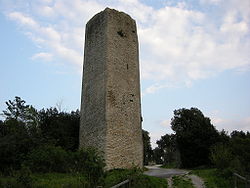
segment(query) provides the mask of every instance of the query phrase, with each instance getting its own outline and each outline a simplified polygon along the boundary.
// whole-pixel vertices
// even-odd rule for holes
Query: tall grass
[[[193,170],[192,173],[201,177],[204,181],[206,188],[233,188],[234,183],[233,182],[233,178],[231,176],[225,177],[224,177],[215,169],[196,169],[198,170]]]
[[[167,188],[167,181],[164,179],[159,178],[155,177],[148,176],[143,174],[141,170],[135,168],[133,169],[115,169],[108,172],[107,171],[104,180],[104,187],[107,188],[108,188],[117,184],[127,179],[129,179],[131,183],[130,184],[131,188]]]
[[[7,177],[0,177],[0,187],[23,188],[29,188],[27,187],[36,188],[93,188],[86,175],[79,173],[34,173],[36,174],[31,174],[23,177],[18,175],[11,176]],[[108,188],[121,182],[127,179],[131,180],[131,188],[167,188],[167,181],[164,179],[153,177],[147,176],[142,173],[139,169],[117,169],[106,172],[105,171],[105,175],[101,179],[100,183],[98,183],[98,186],[103,186],[103,188]],[[32,180],[27,183],[25,185],[26,180]]]
[[[173,182],[173,187],[176,188],[194,188],[194,187],[191,180],[187,177],[185,176],[175,176],[172,178]]]

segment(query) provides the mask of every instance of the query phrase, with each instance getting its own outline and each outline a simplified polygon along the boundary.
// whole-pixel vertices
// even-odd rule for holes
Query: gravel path
[[[143,173],[150,176],[153,176],[163,178],[167,178],[177,175],[183,175],[188,174],[188,171],[179,169],[170,169],[160,168],[159,165],[154,165],[156,166],[144,166],[150,170],[147,171]]]

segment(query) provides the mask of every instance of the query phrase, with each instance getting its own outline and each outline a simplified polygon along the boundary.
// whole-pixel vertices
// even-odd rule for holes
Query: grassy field
[[[172,178],[173,182],[173,187],[176,188],[194,188],[194,187],[191,180],[185,176],[175,176]]]
[[[234,188],[234,178],[229,176],[230,177],[225,177],[221,176],[217,170],[218,169],[209,169],[205,168],[207,169],[199,169],[191,170],[191,173],[196,175],[202,178],[205,184],[206,188]],[[175,176],[173,179],[174,187],[179,188],[192,188],[193,186],[191,182],[191,181],[188,180],[181,176]],[[237,187],[240,188],[244,188],[247,186],[240,180],[238,180],[237,183]],[[172,168],[172,166],[162,166],[162,168]]]
[[[167,186],[167,181],[164,179],[159,178],[155,177],[152,177],[142,174],[142,172],[137,172],[133,170],[127,170],[115,169],[117,170],[113,170],[106,174],[106,175],[104,179],[104,186],[108,188],[114,185],[127,179],[131,180],[131,187],[138,188],[166,188]]]
[[[198,170],[192,170],[192,173],[201,177],[204,181],[206,188],[233,188],[234,186],[233,178],[231,177],[225,178],[219,175],[216,169],[200,169]]]
[[[89,188],[91,187],[88,182],[87,178],[79,174],[75,174],[53,173],[45,173],[43,174],[32,174],[30,177],[21,179],[17,177],[0,177],[0,187],[13,188],[23,188],[21,187],[30,188],[81,188]],[[143,175],[142,173],[131,170],[114,170],[105,174],[105,175],[101,181],[100,185],[105,188],[109,188],[114,185],[115,185],[127,179],[131,179],[131,187],[138,188],[167,188],[167,181],[164,179]]]
[[[18,178],[14,177],[0,177],[0,187],[20,187],[49,188],[55,188],[70,187],[74,188],[83,187],[87,187],[88,185],[88,181],[82,176],[75,174],[52,173],[51,173],[47,173],[43,174],[32,174],[30,180],[25,182],[25,179],[20,181]]]

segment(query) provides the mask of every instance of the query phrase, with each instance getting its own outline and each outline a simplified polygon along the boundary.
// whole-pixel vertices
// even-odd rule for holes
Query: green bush
[[[213,146],[211,150],[211,160],[214,165],[219,169],[221,170],[225,169],[229,167],[231,162],[233,158],[232,154],[228,147],[224,145],[220,144],[216,144],[218,145]]]
[[[31,172],[29,168],[26,166],[22,165],[22,167],[20,171],[19,171],[17,176],[16,179],[16,180],[19,185],[19,186],[27,188],[31,188],[32,186],[33,180],[31,176]]]
[[[192,173],[200,177],[204,180],[205,186],[207,188],[233,188],[233,178],[231,177],[227,177],[221,176],[220,172],[216,169],[201,169],[197,170],[193,170]]]
[[[0,187],[3,188],[13,188],[20,187],[15,178],[10,178],[6,179],[5,177],[5,179],[1,178],[0,181]]]
[[[187,178],[189,177],[183,176],[174,176],[173,179],[173,186],[179,188],[194,188],[193,184],[192,183],[191,179]]]
[[[104,182],[105,187],[110,187],[119,183],[126,180],[127,179],[131,179],[131,178],[136,172],[135,170],[119,169],[114,169],[110,170],[106,172],[105,171]]]
[[[105,172],[105,177],[100,182],[96,183],[90,183],[87,177],[82,174],[76,173],[36,173],[31,175],[32,179],[32,184],[25,184],[30,185],[35,188],[61,188],[63,187],[78,188],[82,187],[87,188],[91,188],[99,186],[103,186],[103,188],[108,188],[121,182],[129,178],[131,188],[167,188],[167,181],[164,179],[143,175],[141,170],[137,169],[118,169]],[[0,177],[0,187],[22,188],[25,187],[23,182],[27,182],[26,179],[26,174],[22,179],[22,180],[18,182],[19,174],[17,178],[13,177]]]
[[[36,180],[34,183],[34,187],[45,188],[79,188],[81,187],[86,188],[90,188],[89,183],[85,177],[80,175],[81,174],[63,173],[46,173],[42,174],[34,174],[34,179]]]
[[[68,169],[68,163],[69,157],[67,152],[60,147],[45,145],[34,150],[29,153],[25,162],[26,165],[29,166],[32,171],[41,173],[41,172],[45,173],[46,172],[66,172]]]
[[[44,146],[36,149],[30,152],[25,163],[33,172],[44,173],[53,172],[66,173],[64,172],[70,173],[77,174],[82,177],[86,178],[90,186],[95,186],[100,182],[102,177],[104,173],[104,168],[105,164],[103,158],[98,154],[96,150],[90,148],[74,152],[70,151],[66,151],[59,147],[48,145]]]
[[[148,176],[143,174],[141,170],[137,168],[134,168],[130,169],[114,169],[109,171],[105,173],[104,182],[104,187],[107,188],[108,188],[128,179],[130,180],[130,187],[133,188],[166,188],[167,186],[167,181],[164,179],[159,178],[155,177]]]
[[[227,146],[220,144],[216,144],[211,150],[211,160],[218,170],[218,173],[223,176],[225,177],[229,177],[233,175],[231,174],[235,172],[242,174],[244,173],[243,167],[241,162],[238,157],[238,156],[233,155],[233,154],[229,146]]]
[[[244,174],[244,170],[242,169],[244,169],[242,165],[242,163],[238,158],[237,156],[235,157],[234,158],[231,162],[230,164],[230,168],[229,166],[231,172],[235,172],[243,175]]]
[[[149,176],[141,174],[137,176],[134,180],[131,185],[133,185],[130,187],[135,188],[167,188],[167,183],[166,179],[164,179],[156,177]]]
[[[31,147],[32,143],[31,139],[29,139],[27,130],[24,123],[13,119],[9,119],[11,120],[6,120],[0,127],[0,172],[5,173],[3,174],[9,175],[12,170],[15,170],[20,169],[22,163],[26,155],[30,150],[30,145]]]
[[[104,173],[104,167],[105,165],[103,157],[95,149],[91,148],[86,148],[88,149],[83,149],[76,152],[72,152],[71,155],[71,167],[72,167],[71,171],[78,173],[80,173],[87,177],[91,185],[97,185],[100,181]]]

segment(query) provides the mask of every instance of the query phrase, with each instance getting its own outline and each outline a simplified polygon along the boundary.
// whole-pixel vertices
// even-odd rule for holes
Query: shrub
[[[244,172],[242,164],[238,157],[238,156],[233,155],[233,154],[229,146],[227,146],[220,144],[218,144],[214,146],[211,151],[211,160],[219,171],[218,172],[225,177],[230,177],[234,171],[235,172],[242,174]]]
[[[238,158],[237,156],[235,157],[234,158],[231,162],[230,165],[230,171],[238,173],[244,175],[244,169],[241,162]]]
[[[131,180],[130,181],[130,187],[133,188],[160,188],[167,187],[167,181],[164,179],[159,178],[155,177],[151,177],[143,174],[141,169],[135,168],[131,168],[133,169],[114,169],[109,171],[105,173],[104,183],[104,187],[107,188],[108,188],[117,184],[127,179]]]
[[[195,174],[200,177],[204,180],[205,187],[208,188],[233,188],[234,186],[233,178],[231,177],[225,177],[220,174],[217,169],[195,169],[197,170],[192,170],[192,173]]]
[[[69,156],[68,158],[68,153],[60,147],[45,145],[34,150],[29,153],[26,161],[25,162],[26,165],[30,167],[30,169],[34,172],[66,172],[68,169],[68,162]]]
[[[44,173],[49,172],[71,172],[79,174],[82,176],[86,177],[89,182],[91,186],[94,186],[101,181],[100,180],[104,173],[104,168],[105,164],[103,159],[96,150],[90,148],[83,150],[81,150],[74,152],[69,151],[67,152],[60,147],[53,146],[49,145],[44,145],[46,146],[41,147],[30,152],[25,163],[34,172]]]
[[[104,173],[104,167],[105,165],[103,157],[94,149],[92,148],[86,148],[88,149],[83,149],[73,153],[71,153],[71,160],[73,169],[72,169],[74,172],[81,173],[87,177],[88,177],[89,181],[90,181],[91,185],[95,185],[100,182],[100,180]]]
[[[16,178],[17,183],[20,184],[21,187],[29,188],[32,187],[33,180],[31,176],[31,172],[29,168],[27,166],[23,165],[22,165],[21,169],[18,174]]]
[[[174,187],[178,187],[193,188],[194,187],[192,183],[191,179],[185,176],[174,176],[173,179],[173,185]]]
[[[228,147],[221,144],[218,144],[213,147],[212,146],[211,153],[211,160],[216,167],[221,170],[225,169],[229,167],[231,162],[233,158],[232,154]]]
[[[105,174],[104,183],[105,187],[110,187],[115,185],[121,182],[126,180],[127,179],[131,179],[131,178],[136,172],[135,170],[121,169],[114,169],[107,171]]]

